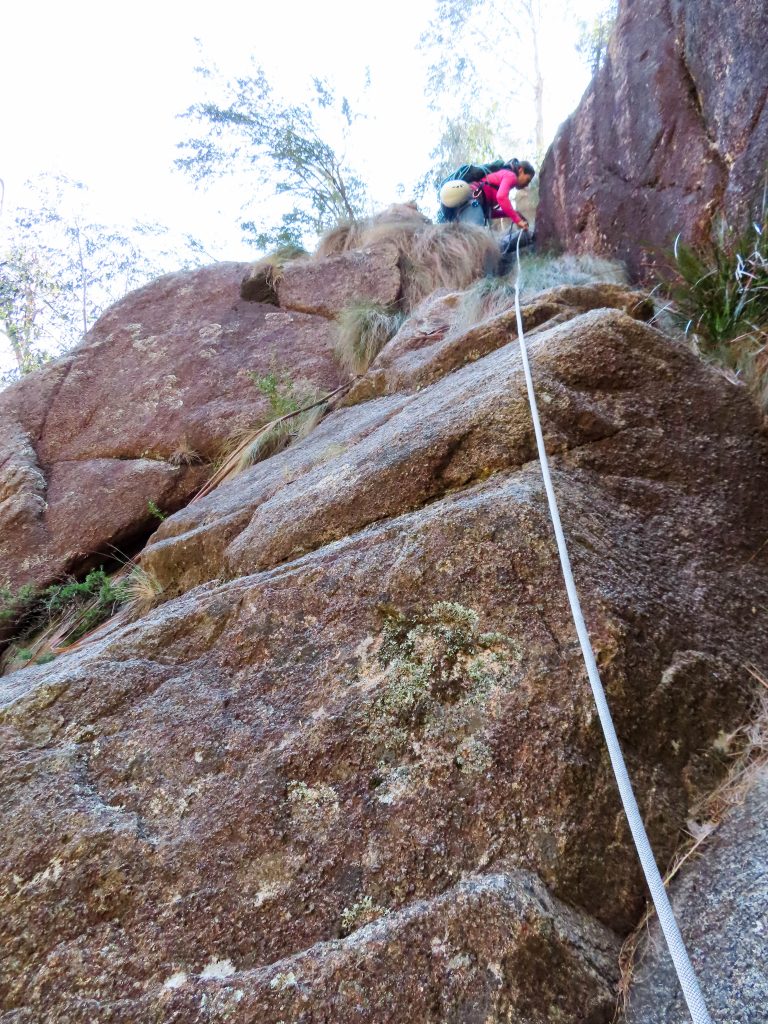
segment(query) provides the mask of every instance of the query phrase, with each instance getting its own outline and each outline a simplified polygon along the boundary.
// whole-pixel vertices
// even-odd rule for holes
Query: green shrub
[[[737,235],[722,226],[715,241],[707,247],[693,247],[680,242],[679,236],[671,253],[667,253],[667,265],[660,274],[662,287],[670,300],[669,310],[674,322],[694,341],[703,357],[739,374],[754,384],[755,360],[768,341],[768,210],[764,197],[760,218],[743,234]]]
[[[38,588],[30,584],[24,584],[15,592],[7,586],[0,587],[0,626],[4,623],[13,623],[24,617],[30,609],[34,603]]]
[[[147,503],[147,507],[150,514],[155,518],[162,522],[167,518],[167,514],[160,509],[154,501],[150,500]]]
[[[119,607],[128,600],[129,596],[125,583],[115,584],[103,568],[99,568],[88,573],[83,581],[69,580],[64,583],[52,585],[40,594],[40,603],[50,621],[68,616],[74,620],[65,635],[66,642],[72,643],[112,616]]]

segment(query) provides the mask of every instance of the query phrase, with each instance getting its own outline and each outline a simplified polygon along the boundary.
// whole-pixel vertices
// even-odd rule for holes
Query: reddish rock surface
[[[504,314],[484,330],[482,355],[458,337],[421,362],[422,384],[330,413],[312,434],[166,520],[141,558],[165,587],[165,603],[132,623],[118,622],[50,665],[27,667],[0,680],[0,812],[5,840],[0,881],[0,1007],[5,1021],[296,1022],[525,1021],[609,1024],[619,940],[640,919],[645,891],[603,746],[566,601],[533,442],[517,341]],[[751,698],[744,663],[766,664],[768,639],[757,611],[768,588],[767,442],[746,393],[658,331],[626,314],[629,292],[572,289],[538,324],[529,345],[553,473],[588,625],[641,806],[661,864],[669,860],[696,796],[720,776],[719,736],[742,722]],[[399,357],[430,348],[413,336]]]
[[[706,239],[721,213],[734,225],[744,225],[757,211],[768,161],[768,6],[748,0],[736,0],[725,7],[711,0],[623,0],[606,61],[587,90],[576,112],[562,125],[543,163],[536,225],[538,240],[574,251],[616,255],[626,260],[633,274],[641,276],[653,258],[653,247],[668,247],[678,233],[693,243]]]
[[[332,355],[333,328],[325,319],[240,301],[239,286],[246,264],[227,263],[164,277],[127,296],[102,316],[81,346],[67,356],[0,393],[0,583],[46,582],[113,552],[112,546],[130,545],[157,525],[146,505],[151,500],[167,512],[185,503],[210,473],[210,463],[230,436],[261,421],[269,404],[245,374],[250,370],[263,375],[275,369],[330,391],[344,379]]]
[[[286,264],[276,286],[279,305],[283,308],[330,317],[334,317],[346,307],[358,302],[366,302],[386,306],[395,304],[401,293],[401,276],[398,264],[399,252],[393,244],[385,244],[363,250],[356,250],[316,260],[298,260]]]

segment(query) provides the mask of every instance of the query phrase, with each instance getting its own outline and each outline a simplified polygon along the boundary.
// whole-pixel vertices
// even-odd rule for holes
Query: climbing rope
[[[519,342],[540,463],[564,579],[573,618],[597,709],[625,813],[666,942],[678,977],[693,1024],[712,1024],[697,978],[691,963],[653,854],[632,787],[615,730],[584,620],[574,580],[549,469],[524,336],[520,307],[521,270],[519,233],[516,247],[517,269],[515,288],[515,309]]]

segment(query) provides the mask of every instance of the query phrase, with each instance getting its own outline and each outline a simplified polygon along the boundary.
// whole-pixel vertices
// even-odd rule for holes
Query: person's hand
[[[517,225],[520,230],[525,231],[529,231],[529,225],[528,221],[524,218],[520,218],[520,219]]]

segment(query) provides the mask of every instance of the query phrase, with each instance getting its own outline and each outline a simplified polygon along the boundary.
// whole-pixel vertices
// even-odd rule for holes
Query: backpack
[[[489,175],[505,168],[517,173],[521,162],[517,158],[507,161],[498,160],[479,165],[465,164],[459,167],[439,184],[437,193],[447,181],[462,180],[471,183],[479,181]],[[457,219],[457,211],[447,212],[442,206],[437,216],[437,222],[442,223]],[[486,222],[488,218],[488,211],[484,211]]]

